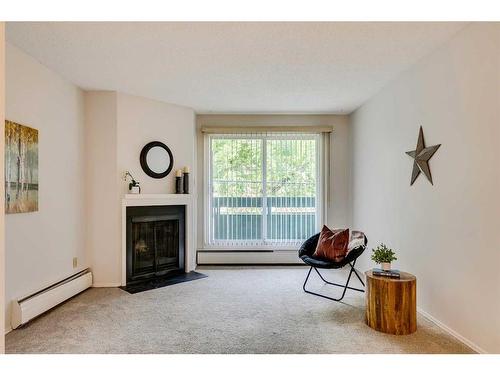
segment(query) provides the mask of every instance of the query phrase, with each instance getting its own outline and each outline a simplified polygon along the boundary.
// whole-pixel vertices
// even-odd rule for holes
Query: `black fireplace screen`
[[[184,259],[184,206],[170,206],[154,207],[152,211],[148,213],[147,207],[127,208],[127,215],[128,220],[127,231],[127,283],[135,281],[158,277],[183,271]],[[181,209],[173,209],[173,207],[181,207]]]
[[[133,259],[133,272],[136,276],[174,267],[178,266],[179,220],[164,220],[166,221],[138,222],[132,223],[132,237]]]

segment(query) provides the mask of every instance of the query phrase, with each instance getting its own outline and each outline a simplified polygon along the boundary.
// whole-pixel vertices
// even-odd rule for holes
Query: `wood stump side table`
[[[366,290],[365,294],[366,304],[366,324],[375,330],[389,334],[400,335],[410,334],[416,331],[417,327],[416,320],[416,277],[406,272],[401,272],[399,279],[384,277],[374,276],[372,271],[366,271]]]

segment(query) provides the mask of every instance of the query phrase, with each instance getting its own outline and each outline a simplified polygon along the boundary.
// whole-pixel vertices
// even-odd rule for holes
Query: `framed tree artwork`
[[[30,127],[6,120],[5,123],[5,211],[7,214],[14,213],[21,213],[38,211],[38,130]]]

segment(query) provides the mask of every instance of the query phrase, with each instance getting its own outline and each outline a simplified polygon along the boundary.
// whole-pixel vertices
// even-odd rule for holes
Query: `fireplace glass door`
[[[134,279],[149,277],[154,275],[159,276],[163,275],[174,269],[178,269],[179,265],[179,220],[158,220],[159,218],[152,220],[149,218],[137,218],[132,221],[132,274]]]
[[[179,255],[178,251],[179,245],[179,220],[168,220],[166,221],[162,221],[156,222],[155,230],[156,266],[157,273],[163,270],[177,267],[179,260]]]

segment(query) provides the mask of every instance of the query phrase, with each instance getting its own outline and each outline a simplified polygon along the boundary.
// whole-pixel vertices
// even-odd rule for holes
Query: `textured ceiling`
[[[462,23],[338,23],[110,23],[54,23],[7,23],[7,40],[34,57],[43,64],[84,89],[101,90],[114,90],[190,107],[201,113],[217,112],[226,113],[350,113],[401,72],[448,39],[466,25]]]

